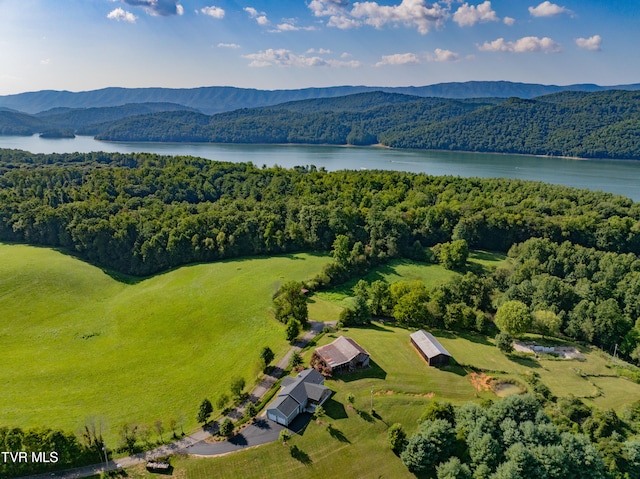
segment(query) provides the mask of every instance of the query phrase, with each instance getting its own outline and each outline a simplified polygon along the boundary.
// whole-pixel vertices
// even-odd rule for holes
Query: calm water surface
[[[640,202],[640,161],[592,160],[576,160],[513,155],[442,152],[415,150],[399,150],[369,147],[316,146],[288,145],[235,145],[188,143],[153,143],[101,142],[89,137],[77,137],[73,139],[43,139],[35,135],[31,137],[14,137],[0,136],[0,148],[13,148],[38,153],[53,153],[101,151],[126,153],[139,152],[149,152],[167,155],[191,155],[219,161],[240,162],[251,162],[256,165],[292,167],[299,165],[314,165],[331,171],[343,169],[382,169],[424,173],[432,175],[451,175],[467,177],[500,177],[533,180],[622,194]]]

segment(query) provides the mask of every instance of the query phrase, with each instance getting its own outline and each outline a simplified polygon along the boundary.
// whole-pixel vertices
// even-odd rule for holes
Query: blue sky
[[[640,0],[597,1],[593,0],[541,1],[529,0],[455,1],[395,0],[365,1],[335,0],[245,0],[0,0],[0,94],[47,89],[81,91],[111,86],[184,88],[217,85],[273,89],[365,84],[391,86],[422,85],[451,81],[498,80],[551,84],[594,83],[609,85],[640,82],[640,63],[637,51],[640,40]]]

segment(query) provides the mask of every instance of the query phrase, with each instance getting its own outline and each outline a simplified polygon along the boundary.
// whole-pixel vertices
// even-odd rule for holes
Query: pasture
[[[0,424],[19,427],[45,426],[75,432],[91,421],[101,423],[109,446],[113,446],[120,424],[131,422],[151,426],[160,419],[167,430],[170,419],[175,419],[186,432],[196,426],[195,417],[199,403],[207,396],[214,404],[220,392],[228,392],[232,377],[243,376],[250,388],[259,373],[259,350],[269,345],[276,354],[276,360],[288,350],[283,327],[273,319],[270,311],[272,295],[284,280],[310,278],[329,260],[328,256],[301,254],[269,258],[256,258],[187,266],[146,279],[119,281],[96,267],[49,249],[1,244],[0,249],[0,348],[2,355],[0,378]]]

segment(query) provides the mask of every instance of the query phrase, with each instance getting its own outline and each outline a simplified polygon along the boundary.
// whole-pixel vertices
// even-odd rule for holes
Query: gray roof
[[[423,330],[418,330],[410,335],[413,341],[429,359],[442,354],[451,357],[447,350],[443,347],[433,335]]]
[[[313,401],[320,402],[325,392],[329,389],[324,386],[310,383],[305,383],[305,388],[308,398]]]
[[[329,389],[324,386],[324,377],[314,369],[306,369],[298,374],[295,378],[288,377],[284,378],[282,382],[283,386],[277,397],[270,405],[268,409],[276,409],[288,418],[295,409],[300,405],[306,406],[308,400],[311,399],[318,402]]]
[[[270,409],[276,409],[281,412],[284,416],[288,418],[291,414],[300,405],[297,401],[290,396],[286,395],[287,396],[280,396],[271,404]]]
[[[315,352],[332,368],[348,363],[360,354],[364,354],[369,356],[369,353],[365,350],[352,339],[342,336],[340,336],[331,343],[316,349]]]

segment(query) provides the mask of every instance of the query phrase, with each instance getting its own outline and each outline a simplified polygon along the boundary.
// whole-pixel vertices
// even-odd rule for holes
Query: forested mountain
[[[178,141],[235,143],[289,143],[370,145],[378,142],[378,136],[391,129],[408,129],[415,125],[430,123],[465,114],[483,106],[490,105],[493,101],[450,100],[437,98],[424,98],[378,92],[346,96],[329,100],[325,99],[286,103],[272,107],[238,110],[208,117],[202,114],[178,112],[139,116],[116,122],[97,135],[97,139],[121,141]]]
[[[239,109],[273,105],[296,100],[343,96],[362,92],[381,91],[427,97],[460,98],[498,97],[505,98],[511,97],[530,98],[562,91],[599,91],[612,89],[631,90],[640,90],[640,84],[612,86],[602,86],[587,84],[561,86],[519,83],[503,81],[471,81],[462,83],[456,82],[414,87],[339,86],[335,87],[272,91],[229,87],[206,87],[186,89],[152,88],[111,88],[82,92],[56,91],[42,91],[0,96],[0,107],[6,107],[33,114],[59,107],[84,108],[118,106],[129,103],[164,102],[181,104],[209,114]]]
[[[493,107],[480,109],[466,115],[444,121],[417,125],[410,130],[400,129],[386,134],[383,141],[387,145],[402,148],[417,148],[529,154],[602,158],[640,159],[640,92],[609,91],[589,94],[569,92],[528,100],[513,98]]]
[[[594,93],[576,92],[562,92],[529,100],[514,98],[501,101],[497,99],[454,100],[438,98],[425,98],[378,92],[357,94],[333,99],[310,100],[254,109],[244,109],[210,116],[192,113],[163,113],[134,117],[107,126],[97,135],[99,139],[122,141],[189,141],[194,142],[347,144],[362,145],[380,143],[391,147],[604,158],[640,159],[640,92],[607,91]]]
[[[0,110],[0,135],[28,135],[52,129],[62,129],[81,130],[87,134],[94,134],[101,130],[94,125],[100,125],[133,116],[159,112],[194,110],[182,105],[167,103],[138,103],[112,107],[71,109],[73,108],[57,108],[32,115],[10,110]]]
[[[74,130],[77,134],[94,135],[100,140],[174,142],[339,144],[364,145],[378,144],[399,148],[429,149],[599,158],[640,159],[640,92],[612,90],[601,92],[560,92],[531,99],[513,98],[449,99],[380,92],[370,92],[338,97],[288,102],[272,106],[235,110],[210,116],[178,104],[156,103],[132,104],[109,108],[55,109],[32,116],[20,112],[0,110],[0,134],[29,134],[50,130]]]

